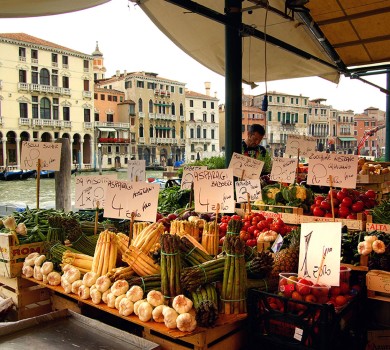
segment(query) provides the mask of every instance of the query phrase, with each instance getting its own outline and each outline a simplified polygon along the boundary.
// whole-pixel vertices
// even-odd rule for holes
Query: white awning
[[[103,132],[115,132],[117,131],[113,128],[109,128],[99,127],[98,129]]]

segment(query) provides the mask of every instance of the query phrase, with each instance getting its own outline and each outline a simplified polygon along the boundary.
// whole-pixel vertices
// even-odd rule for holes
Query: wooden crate
[[[8,278],[1,276],[0,279],[0,296],[4,298],[12,298],[14,305],[14,309],[6,316],[10,320],[19,320],[36,316],[52,311],[50,296],[50,290],[44,287],[20,277],[12,278]]]
[[[390,224],[381,224],[373,223],[373,220],[372,215],[367,215],[366,231],[368,232],[379,231],[390,234]]]
[[[258,205],[259,210],[252,210],[251,212],[257,213],[261,213],[265,218],[281,219],[287,224],[294,224],[296,225],[300,223],[300,217],[303,213],[303,209],[296,207],[280,206],[262,205]],[[236,213],[241,216],[245,216],[245,212],[243,209],[237,208]]]
[[[381,300],[383,301],[390,302],[390,272],[383,271],[379,270],[370,270],[366,275],[367,297],[373,299]]]
[[[14,236],[10,234],[0,234],[0,276],[11,278],[17,277],[21,275],[22,268],[24,259],[30,254],[37,251],[40,255],[44,253],[44,242],[31,243],[27,244],[17,245],[16,246]]]
[[[366,227],[366,222],[363,218],[362,214],[358,213],[357,215],[358,219],[354,220],[352,219],[332,218],[303,215],[300,216],[300,223],[321,222],[341,222],[343,226],[345,225],[351,230],[355,230],[364,231]]]

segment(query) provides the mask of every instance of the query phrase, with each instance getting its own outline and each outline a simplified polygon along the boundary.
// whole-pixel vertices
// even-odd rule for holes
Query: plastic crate
[[[319,304],[289,299],[278,295],[251,289],[248,293],[248,310],[249,321],[252,328],[251,333],[258,341],[259,349],[267,345],[277,349],[313,349],[326,350],[337,347],[336,342],[342,339],[341,332],[353,315],[355,302],[352,302],[340,312],[336,313],[333,305],[329,304]]]

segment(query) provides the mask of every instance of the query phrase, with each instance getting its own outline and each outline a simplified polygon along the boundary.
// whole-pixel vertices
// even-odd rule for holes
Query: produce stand
[[[96,305],[89,299],[83,300],[77,295],[71,293],[65,294],[62,286],[54,286],[46,285],[42,282],[31,278],[27,278],[23,277],[25,280],[47,288],[59,295],[64,295],[75,300],[77,302],[83,303],[126,320],[126,321],[142,327],[143,329],[142,333],[144,338],[160,344],[162,349],[189,349],[202,350],[209,349],[218,350],[228,348],[230,350],[239,349],[245,344],[246,332],[246,314],[236,314],[228,315],[220,314],[219,318],[214,328],[206,328],[198,327],[192,332],[182,332],[177,329],[168,329],[163,323],[149,322],[142,322],[136,315],[124,316],[120,315],[117,309],[109,308],[106,304],[102,303]]]
[[[147,340],[117,329],[102,323],[96,320],[91,319],[68,310],[60,310],[43,315],[16,322],[7,323],[0,325],[0,336],[2,340],[2,346],[10,350],[23,349],[30,347],[45,349],[49,348],[58,349],[68,349],[71,347],[86,349],[102,349],[123,350],[127,349],[140,350],[157,350],[161,349],[159,345]]]

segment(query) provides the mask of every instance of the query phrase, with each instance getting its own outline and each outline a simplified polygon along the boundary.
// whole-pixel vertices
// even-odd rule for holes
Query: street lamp
[[[99,142],[98,147],[98,159],[99,171],[99,175],[102,175],[102,146]]]

